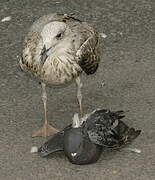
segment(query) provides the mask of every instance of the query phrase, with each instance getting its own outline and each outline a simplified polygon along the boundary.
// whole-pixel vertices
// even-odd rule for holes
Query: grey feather
[[[114,112],[107,110],[101,109],[103,110],[97,110],[87,118],[86,122],[82,124],[83,128],[87,130],[88,135],[91,141],[96,144],[110,148],[116,148],[131,142],[134,139],[139,135],[141,131],[139,130],[135,130],[134,128],[130,128],[124,123],[119,119],[122,119],[124,116],[123,111],[118,111]]]
[[[61,151],[63,151],[63,142],[64,134],[65,133],[61,132],[59,133],[58,133],[50,138],[45,144],[38,149],[38,154],[39,152],[40,156],[44,157],[54,152]]]

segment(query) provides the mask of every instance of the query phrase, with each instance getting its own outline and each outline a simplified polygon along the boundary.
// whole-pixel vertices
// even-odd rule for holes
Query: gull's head
[[[66,39],[68,37],[70,30],[66,24],[64,22],[54,21],[55,22],[51,22],[45,25],[41,33],[41,34],[43,41],[44,44],[46,49],[54,48],[56,46]]]

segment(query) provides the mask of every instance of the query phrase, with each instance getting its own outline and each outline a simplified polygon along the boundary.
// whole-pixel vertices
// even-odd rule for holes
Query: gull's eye
[[[58,33],[56,36],[57,39],[61,38],[62,34],[63,33]]]

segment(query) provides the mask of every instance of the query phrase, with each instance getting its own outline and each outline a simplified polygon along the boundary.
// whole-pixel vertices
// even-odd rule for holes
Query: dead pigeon
[[[95,163],[99,158],[104,148],[105,149],[118,149],[128,144],[134,140],[141,132],[141,130],[136,130],[133,128],[129,128],[121,119],[125,116],[123,111],[116,111],[114,112],[109,110],[102,109],[96,110],[82,118],[81,122],[76,113],[73,119],[73,124],[71,124],[58,133],[53,136],[39,148],[38,152],[41,157],[45,157],[55,152],[60,151],[64,151],[64,153],[67,157],[71,163],[80,165],[84,164],[88,164]]]

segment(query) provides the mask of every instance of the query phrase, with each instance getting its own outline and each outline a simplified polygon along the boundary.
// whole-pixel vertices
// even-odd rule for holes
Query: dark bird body
[[[52,137],[43,145],[39,148],[39,152],[40,156],[45,157],[54,152],[59,151],[64,151],[65,155],[68,157],[69,161],[75,164],[88,164],[96,162],[99,158],[101,154],[103,149],[109,148],[114,149],[120,148],[125,145],[131,142],[140,134],[141,130],[135,130],[134,128],[130,128],[121,120],[124,116],[123,111],[118,111],[114,112],[107,110],[103,109],[101,110],[97,110],[82,118],[81,124],[76,117],[73,120],[73,125],[70,125],[60,132]]]

